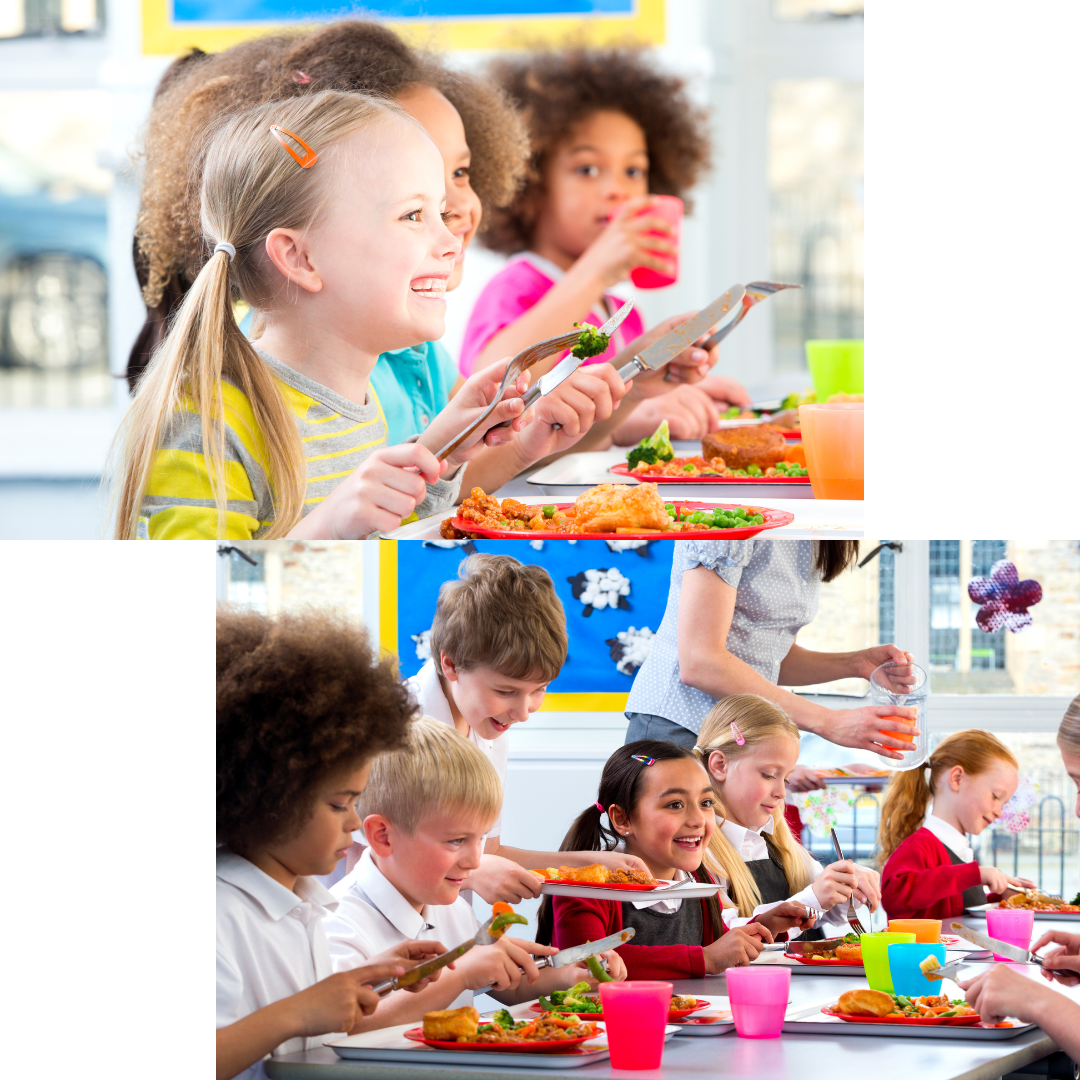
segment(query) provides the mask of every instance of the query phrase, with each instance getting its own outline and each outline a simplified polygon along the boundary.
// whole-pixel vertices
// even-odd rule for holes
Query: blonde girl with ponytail
[[[423,517],[448,509],[458,498],[462,464],[486,445],[506,440],[525,425],[520,398],[509,394],[481,429],[442,463],[434,453],[471,422],[494,397],[505,363],[483,380],[469,380],[435,421],[412,443],[388,447],[385,417],[368,379],[380,353],[440,337],[444,333],[445,288],[461,245],[444,224],[445,187],[442,157],[420,124],[393,101],[328,90],[309,96],[267,103],[222,115],[202,137],[192,174],[200,184],[201,226],[208,256],[147,369],[113,447],[115,538],[245,538],[354,539],[393,528],[416,511]],[[238,330],[231,306],[241,299],[257,311],[266,326],[256,349]],[[502,421],[511,421],[511,432],[491,433]],[[512,390],[522,394],[529,380],[523,376]]]
[[[784,815],[785,783],[796,767],[800,747],[798,727],[780,707],[762,697],[747,694],[725,697],[710,710],[700,730],[695,751],[710,775],[717,798],[715,810],[719,826],[710,839],[710,854],[725,876],[727,900],[738,913],[728,918],[729,925],[743,924],[752,918],[776,931],[787,930],[794,936],[814,924],[806,909],[823,911],[822,922],[846,928],[851,896],[875,910],[880,898],[878,873],[846,860],[823,867],[811,857],[791,832]]]
[[[882,869],[882,902],[889,917],[943,919],[960,916],[965,908],[987,903],[985,886],[990,888],[992,900],[1034,885],[1028,880],[1009,877],[995,867],[981,867],[976,860],[967,835],[978,835],[997,819],[1019,784],[1017,761],[1008,748],[991,733],[973,728],[948,735],[934,750],[924,768],[895,773],[887,787],[881,809],[877,857]]]

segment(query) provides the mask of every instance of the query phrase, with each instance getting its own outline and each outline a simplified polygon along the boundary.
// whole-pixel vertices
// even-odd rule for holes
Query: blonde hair
[[[932,752],[925,766],[895,773],[889,781],[881,807],[877,849],[877,863],[882,866],[901,843],[922,826],[937,785],[944,775],[955,766],[961,766],[968,775],[979,775],[991,769],[996,762],[1001,761],[1017,768],[1018,764],[1010,750],[991,733],[976,729],[967,729],[948,735]],[[928,779],[924,774],[928,767],[930,774]]]
[[[381,754],[374,759],[366,788],[357,804],[361,818],[378,813],[411,835],[421,820],[432,811],[446,814],[468,812],[489,823],[497,817],[502,803],[502,788],[494,766],[473,743],[450,726],[425,715],[409,724],[405,745],[399,749]]]
[[[476,553],[459,563],[458,580],[447,581],[441,586],[430,641],[432,656],[440,672],[443,651],[461,671],[486,666],[509,678],[525,679],[538,676],[545,681],[555,680],[566,660],[568,644],[565,614],[548,573],[540,566],[523,564],[510,556]]]
[[[1057,736],[1057,742],[1060,750],[1080,757],[1080,695],[1077,695],[1070,703],[1060,724]]]
[[[195,412],[201,423],[201,444],[218,517],[218,539],[225,537],[227,493],[225,474],[225,401],[223,379],[233,383],[250,401],[257,429],[252,436],[274,492],[275,518],[264,538],[283,537],[301,517],[306,489],[306,463],[294,416],[268,368],[237,327],[231,301],[241,298],[259,312],[273,305],[284,281],[269,266],[263,247],[268,233],[277,228],[304,229],[312,227],[332,195],[336,143],[357,131],[380,127],[395,120],[424,129],[395,103],[360,94],[325,91],[314,95],[263,104],[222,116],[204,136],[193,170],[201,179],[201,229],[209,249],[225,242],[235,248],[235,258],[219,249],[204,264],[178,310],[168,334],[149,365],[113,444],[117,464],[112,506],[116,539],[133,539],[163,433],[169,424],[180,422],[179,412]],[[271,124],[297,134],[320,155],[313,168],[301,168],[270,131]]]
[[[695,750],[707,772],[710,755],[721,750],[729,761],[736,761],[766,740],[779,736],[787,736],[799,743],[799,729],[779,706],[757,695],[731,695],[720,701],[711,709],[702,725]],[[748,917],[761,902],[760,891],[745,862],[721,830],[716,828],[709,843],[709,852],[728,880],[728,892],[741,916]],[[787,824],[782,803],[773,811],[773,834],[761,833],[771,855],[782,866],[791,894],[797,893],[811,882],[804,851]],[[722,793],[713,780],[717,801],[717,812],[726,819]],[[742,745],[738,742],[732,728],[734,722],[743,738]]]

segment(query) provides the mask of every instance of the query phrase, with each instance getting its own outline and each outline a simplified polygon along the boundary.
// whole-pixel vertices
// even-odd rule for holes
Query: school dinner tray
[[[712,484],[733,485],[762,484],[770,486],[794,486],[811,484],[809,477],[763,476],[759,477],[713,476],[700,475],[696,476],[670,476],[643,474],[631,471],[625,463],[610,466],[610,472],[622,478],[628,478],[643,482],[653,482],[659,485],[672,484]]]
[[[1034,910],[1034,919],[1049,921],[1055,920],[1068,921],[1080,921],[1080,912],[1058,912],[1052,909]],[[987,909],[999,907],[996,903],[988,903],[988,904],[965,908],[965,913],[977,916],[985,916]]]
[[[829,1001],[822,1004],[816,1014],[805,1008],[791,1010],[783,1025],[782,1032],[796,1034],[821,1034],[835,1037],[839,1034],[893,1038],[922,1038],[976,1041],[1001,1041],[1015,1038],[1033,1030],[1037,1025],[1014,1022],[1014,1026],[1009,1028],[985,1027],[979,1024],[952,1026],[888,1023],[853,1023],[822,1011],[836,1002]]]
[[[615,885],[591,885],[584,883],[562,883],[551,881],[543,881],[540,892],[544,895],[621,901],[632,900],[642,901],[650,898],[654,890]],[[662,897],[673,896],[681,899],[709,897],[716,894],[722,886],[694,881],[654,894]]]

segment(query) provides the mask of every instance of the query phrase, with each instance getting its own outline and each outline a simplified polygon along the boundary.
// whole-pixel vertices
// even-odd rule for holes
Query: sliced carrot
[[[797,463],[804,467],[806,466],[806,461],[805,450],[802,444],[800,443],[789,446],[786,451],[784,460]]]
[[[492,905],[492,915],[505,914],[513,914],[513,909],[510,904],[503,902],[497,902]]]

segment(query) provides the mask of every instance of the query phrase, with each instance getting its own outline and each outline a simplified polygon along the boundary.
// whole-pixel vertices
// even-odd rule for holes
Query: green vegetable
[[[605,971],[601,964],[599,958],[592,956],[585,961],[590,972],[598,982],[603,982],[612,981],[612,977]],[[664,426],[666,427],[666,421]]]
[[[630,450],[627,455],[628,469],[633,470],[637,467],[639,463],[650,464],[656,464],[659,459],[657,451],[654,447],[645,446],[640,443],[638,446]]]
[[[1080,905],[1080,891],[1074,898],[1070,901],[1070,905]]]
[[[508,1030],[513,1030],[516,1022],[507,1009],[501,1009],[494,1013],[493,1022]]]
[[[746,470],[734,470],[733,475],[737,477],[745,477],[748,475]]]
[[[689,473],[694,471],[695,465],[690,464],[683,466],[683,471]]]
[[[610,339],[608,335],[600,333],[595,327],[574,323],[575,327],[581,327],[582,331],[577,342],[571,351],[573,356],[582,359],[601,354],[607,350]]]
[[[644,439],[627,454],[628,467],[632,470],[640,459],[649,464],[654,464],[658,461],[670,461],[674,456],[674,449],[671,443],[668,423],[665,419],[652,435]]]
[[[722,418],[731,419],[738,418],[741,414],[741,407],[737,406],[730,406],[726,412],[722,414]]]
[[[747,472],[752,476],[759,477],[763,475],[761,468],[755,464],[749,466]]]
[[[554,505],[544,505],[542,508],[542,512],[545,519],[551,519],[555,516],[556,508]]]
[[[938,1014],[941,1017],[948,1017],[957,1015],[957,1010],[953,1010]]]
[[[519,924],[528,925],[528,918],[514,912],[503,912],[495,916],[489,932],[493,936],[499,936],[510,924]]]

